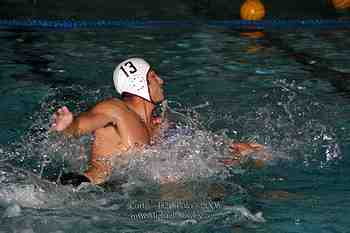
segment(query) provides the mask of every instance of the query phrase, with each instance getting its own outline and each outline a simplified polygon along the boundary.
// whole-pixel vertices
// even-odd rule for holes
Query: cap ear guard
[[[141,97],[147,100],[152,102],[150,97],[147,79],[147,76],[150,69],[150,65],[144,59],[140,58],[132,58],[124,61],[119,64],[114,71],[113,79],[114,83],[116,89],[119,94],[123,94],[125,92]]]

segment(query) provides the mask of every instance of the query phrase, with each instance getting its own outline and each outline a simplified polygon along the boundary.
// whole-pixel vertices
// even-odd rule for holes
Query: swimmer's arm
[[[93,158],[91,161],[89,168],[84,172],[84,176],[88,178],[92,184],[101,184],[105,182],[112,173],[112,167],[111,160],[108,158],[103,158],[97,159]]]
[[[69,126],[64,132],[64,134],[73,136],[78,137],[82,135],[91,133],[98,129],[102,128],[109,124],[116,125],[118,116],[116,109],[115,111],[115,107],[107,102],[102,102],[94,107],[90,110],[86,112],[82,113],[77,117],[74,118],[73,122]]]
[[[52,127],[53,130],[60,132],[67,136],[79,137],[82,135],[90,133],[109,124],[117,124],[117,112],[114,105],[111,104],[107,101],[98,104],[90,110],[86,112],[82,113],[78,117],[73,117],[73,114],[65,107],[58,110],[55,117],[55,121]]]
[[[241,143],[231,143],[229,147],[229,149],[232,155],[232,158],[224,161],[224,164],[231,166],[242,164],[242,163],[247,162],[247,158],[254,153],[255,157],[253,161],[255,166],[255,167],[259,167],[263,166],[266,162],[267,161],[272,159],[272,155],[267,149],[267,147],[261,144],[255,143],[245,143],[239,142]]]

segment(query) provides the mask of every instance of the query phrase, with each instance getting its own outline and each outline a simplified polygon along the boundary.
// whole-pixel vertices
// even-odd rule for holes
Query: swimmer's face
[[[150,96],[152,101],[157,104],[163,101],[165,97],[164,94],[163,86],[164,82],[153,69],[148,72],[147,78]]]

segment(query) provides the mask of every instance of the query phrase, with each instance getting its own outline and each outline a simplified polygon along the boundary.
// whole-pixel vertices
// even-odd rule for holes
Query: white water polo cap
[[[136,95],[145,99],[151,102],[148,85],[147,79],[147,75],[150,69],[150,65],[144,59],[140,58],[131,58],[122,62],[118,65],[114,71],[113,79],[114,83],[116,89],[119,94],[123,94],[125,92]]]

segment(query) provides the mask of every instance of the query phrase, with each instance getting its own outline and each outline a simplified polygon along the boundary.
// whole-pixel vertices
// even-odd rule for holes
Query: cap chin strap
[[[148,101],[155,105],[161,104],[163,102],[161,101],[157,102],[159,103],[154,102],[151,96],[150,95],[150,100],[152,101]]]

